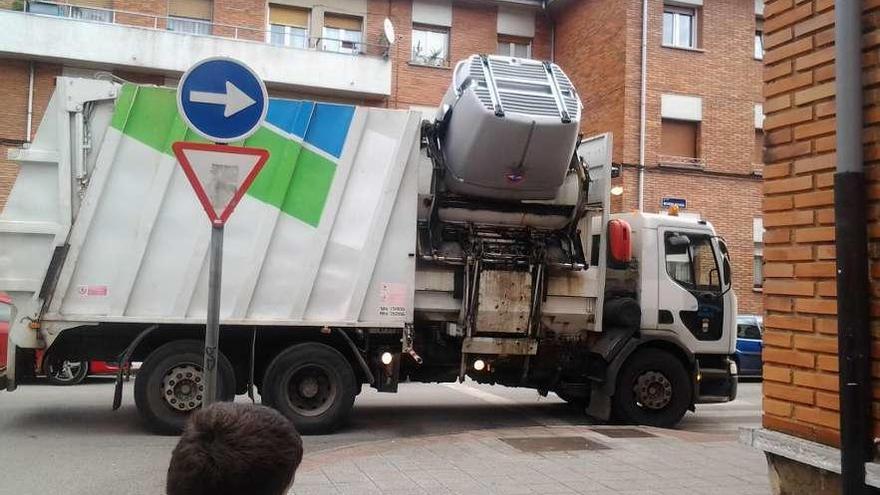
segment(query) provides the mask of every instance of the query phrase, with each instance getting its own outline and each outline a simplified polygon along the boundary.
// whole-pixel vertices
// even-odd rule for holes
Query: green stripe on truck
[[[285,213],[315,227],[319,224],[336,170],[336,163],[305,148],[299,143],[266,127],[262,127],[244,142],[234,144],[266,149],[270,152],[270,158],[247,192],[249,196],[276,207]],[[116,108],[110,124],[124,134],[162,153],[173,156],[171,146],[174,141],[207,142],[186,127],[178,112],[175,93],[173,89],[124,84],[116,101]]]

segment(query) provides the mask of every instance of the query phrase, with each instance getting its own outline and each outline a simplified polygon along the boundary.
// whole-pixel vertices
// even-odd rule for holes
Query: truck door
[[[725,295],[720,260],[711,235],[704,233],[660,229],[661,260],[658,277],[659,327],[675,330],[683,341],[694,344],[692,349],[699,352],[713,350],[717,345],[706,345],[721,340],[725,333]]]

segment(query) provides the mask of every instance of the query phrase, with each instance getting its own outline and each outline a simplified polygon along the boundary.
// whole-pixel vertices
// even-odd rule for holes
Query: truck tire
[[[615,416],[625,423],[669,428],[675,426],[682,418],[690,406],[692,397],[691,382],[687,370],[676,356],[659,349],[643,349],[635,352],[626,362],[617,379],[613,405]]]
[[[348,360],[337,350],[327,345],[316,343],[304,343],[290,347],[277,356],[268,366],[261,390],[263,403],[276,409],[292,421],[300,433],[307,434],[328,433],[337,429],[347,420],[353,405],[358,386],[354,372]]]
[[[88,360],[78,361],[73,361],[62,359],[56,359],[50,354],[44,361],[44,371],[50,384],[61,386],[66,386],[75,385],[81,383],[88,375],[90,364]]]
[[[204,343],[196,340],[178,340],[163,345],[149,354],[136,376],[134,393],[135,401],[139,414],[148,428],[157,433],[174,435],[181,433],[189,415],[201,406],[203,386],[202,373],[204,358]],[[217,397],[221,402],[234,400],[235,380],[232,364],[221,352],[218,361]]]

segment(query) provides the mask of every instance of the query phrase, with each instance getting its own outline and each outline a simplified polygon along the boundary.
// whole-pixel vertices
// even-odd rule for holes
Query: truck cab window
[[[667,233],[665,237],[666,259],[667,272],[675,281],[686,288],[702,291],[720,292],[721,284],[719,271],[710,236],[702,235],[671,233]]]

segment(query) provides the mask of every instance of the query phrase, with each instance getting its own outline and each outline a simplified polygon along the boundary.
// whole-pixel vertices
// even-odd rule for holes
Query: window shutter
[[[697,124],[693,122],[671,120],[665,119],[662,122],[661,141],[661,153],[665,155],[683,157],[696,158]]]
[[[362,21],[360,17],[347,16],[329,13],[325,13],[324,20],[324,27],[331,28],[343,29],[351,31],[362,31]]]
[[[206,20],[211,20],[212,16],[212,0],[170,0],[169,5],[169,15],[172,16]]]
[[[97,8],[106,9],[113,9],[113,0],[74,0],[69,4],[76,6]]]
[[[305,9],[274,4],[270,4],[269,9],[269,20],[271,24],[308,28],[309,10]]]

